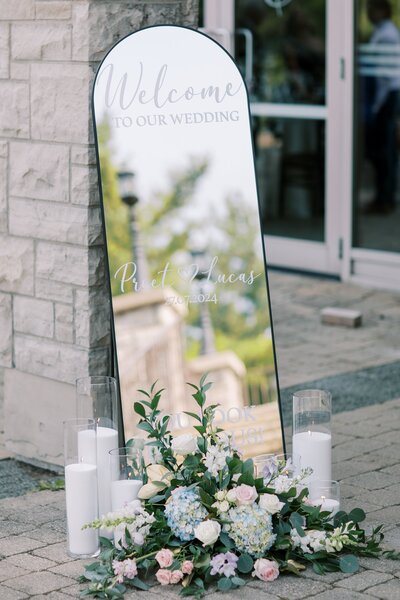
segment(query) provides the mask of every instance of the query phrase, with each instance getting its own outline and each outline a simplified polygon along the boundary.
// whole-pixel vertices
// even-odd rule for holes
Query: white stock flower
[[[195,528],[194,533],[196,538],[202,542],[203,546],[214,544],[217,540],[220,534],[221,530],[221,525],[217,521],[213,520],[206,520],[201,523]]]
[[[172,439],[171,445],[171,449],[178,455],[185,456],[194,453],[197,449],[197,441],[196,437],[189,433],[185,434],[182,434]]]
[[[279,512],[283,508],[284,504],[283,502],[279,501],[279,499],[276,495],[272,494],[261,494],[259,500],[259,505],[264,509],[270,514],[273,515]]]
[[[214,477],[218,477],[219,472],[225,468],[226,464],[226,459],[228,455],[226,451],[218,449],[218,446],[209,446],[205,458],[204,463],[208,470]]]

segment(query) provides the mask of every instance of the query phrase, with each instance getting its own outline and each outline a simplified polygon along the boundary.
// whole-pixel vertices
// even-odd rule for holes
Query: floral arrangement
[[[147,433],[154,463],[144,467],[144,484],[137,500],[87,526],[108,529],[114,533],[114,542],[102,537],[103,549],[98,561],[88,565],[81,581],[90,582],[83,594],[103,598],[121,599],[128,588],[148,589],[147,579],[152,573],[162,586],[181,585],[181,596],[203,596],[207,588],[213,585],[221,592],[244,586],[249,575],[267,583],[276,579],[281,573],[290,572],[298,575],[309,564],[317,574],[338,571],[352,573],[358,570],[358,556],[395,555],[382,550],[382,527],[375,528],[369,536],[360,525],[366,516],[359,507],[349,513],[339,512],[334,516],[309,502],[307,488],[304,483],[305,472],[295,479],[289,464],[276,459],[258,478],[251,459],[243,461],[229,434],[215,427],[213,418],[216,405],[206,406],[206,393],[210,385],[203,376],[198,387],[189,383],[195,391],[193,396],[198,408],[197,412],[187,412],[196,422],[195,429],[198,435],[184,434],[173,438],[169,430],[169,416],[162,415],[159,406],[162,391],[142,392],[147,399],[134,403],[134,409],[140,418],[138,427]]]

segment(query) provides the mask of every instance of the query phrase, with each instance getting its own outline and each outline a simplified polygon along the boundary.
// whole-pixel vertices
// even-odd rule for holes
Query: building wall
[[[125,35],[141,27],[159,23],[197,25],[197,0],[132,1],[117,0],[0,0],[0,370],[0,381],[4,380],[3,398],[0,392],[0,444],[5,442],[8,449],[30,461],[62,464],[62,420],[75,414],[74,383],[77,377],[96,374],[108,374],[110,370],[109,305],[106,285],[96,168],[90,109],[91,86],[98,63],[112,44]]]

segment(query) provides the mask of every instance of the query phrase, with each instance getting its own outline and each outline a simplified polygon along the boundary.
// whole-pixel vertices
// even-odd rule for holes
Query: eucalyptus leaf
[[[237,565],[237,569],[242,573],[248,573],[252,570],[254,563],[253,559],[252,558],[249,554],[242,554],[239,558]]]
[[[354,508],[348,515],[349,520],[355,523],[359,523],[365,520],[366,516],[365,512],[360,508]]]
[[[226,577],[223,577],[219,579],[217,583],[217,586],[219,590],[224,592],[229,590],[231,589],[233,585],[231,580],[230,579]]]
[[[353,555],[345,555],[340,557],[339,562],[339,566],[341,571],[345,573],[354,573],[358,571],[359,569],[359,562],[357,557]]]

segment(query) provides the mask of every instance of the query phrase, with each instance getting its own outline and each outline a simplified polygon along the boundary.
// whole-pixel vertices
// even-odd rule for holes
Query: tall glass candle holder
[[[327,511],[332,513],[332,518],[340,509],[340,485],[338,481],[330,480],[326,481],[314,480],[309,483],[308,488],[309,492],[308,497],[311,504],[321,507],[321,511]]]
[[[331,480],[331,469],[332,457],[331,448],[332,444],[331,425],[331,393],[321,390],[302,390],[293,395],[293,462],[297,472],[301,469],[310,469],[311,471],[306,480],[308,482],[315,480]]]
[[[100,550],[98,529],[82,529],[82,527],[98,518],[98,494],[96,456],[96,422],[92,419],[72,419],[64,422],[64,445],[65,485],[67,524],[67,551],[70,556],[78,558],[85,558],[97,556]]]
[[[112,511],[118,510],[130,502],[138,498],[138,493],[143,484],[143,466],[142,457],[143,455],[141,446],[129,446],[131,447],[118,448],[110,451],[111,487]]]
[[[102,376],[95,376],[79,379],[76,383],[77,411],[78,418],[93,418],[97,425],[97,446],[96,450],[98,474],[98,491],[99,513],[101,517],[111,511],[111,485],[109,451],[118,447],[118,412],[116,380],[112,377]]]

